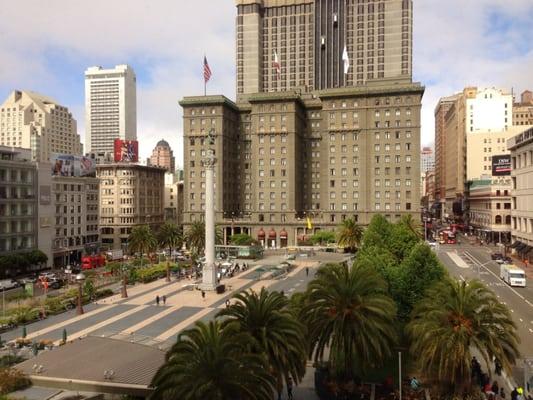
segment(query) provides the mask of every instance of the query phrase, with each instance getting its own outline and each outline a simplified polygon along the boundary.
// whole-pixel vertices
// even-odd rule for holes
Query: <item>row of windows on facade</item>
[[[146,214],[157,213],[161,211],[161,207],[121,207],[120,209],[116,209],[112,207],[111,208],[107,207],[102,207],[100,211],[101,211],[101,215],[125,214]]]
[[[533,220],[532,218],[520,217],[514,217],[513,215],[512,220],[513,222],[512,229],[521,232],[531,234],[533,233]]]
[[[118,218],[110,217],[104,217],[100,218],[100,225],[112,224],[116,223],[123,224],[132,224],[150,222],[157,223],[162,222],[162,215],[156,215],[152,214],[148,215],[139,217],[122,217]]]
[[[24,237],[20,236],[18,237],[9,239],[7,238],[0,238],[0,252],[16,250],[30,249],[34,247],[35,240],[32,236],[28,236]]]
[[[20,216],[24,217],[33,216],[33,205],[29,204],[0,204],[0,216]]]
[[[0,222],[0,234],[23,233],[32,233],[34,228],[33,221],[10,221],[10,223],[6,222]]]
[[[517,155],[512,157],[512,166],[513,170],[523,168],[529,167],[533,166],[533,150],[527,150],[529,151],[524,151]]]

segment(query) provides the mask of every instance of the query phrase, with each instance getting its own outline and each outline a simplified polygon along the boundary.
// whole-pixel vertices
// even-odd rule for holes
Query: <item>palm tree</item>
[[[361,225],[356,222],[354,218],[350,218],[343,221],[339,226],[337,235],[338,237],[338,244],[347,248],[350,252],[354,252],[356,248],[360,245],[363,234],[363,229]]]
[[[419,223],[416,222],[411,214],[409,214],[402,216],[399,223],[404,225],[413,233],[421,240],[424,236],[422,232],[422,229]]]
[[[406,326],[411,342],[411,351],[419,361],[421,369],[440,382],[449,383],[463,382],[465,386],[456,385],[455,389],[464,389],[470,385],[472,350],[476,350],[490,366],[494,356],[508,372],[519,356],[518,346],[519,340],[516,331],[516,327],[506,306],[500,303],[495,294],[479,281],[461,282],[449,278],[434,286],[414,309],[411,322]]]
[[[154,400],[172,400],[176,399],[189,400],[205,399],[220,400],[240,399],[261,400],[271,400],[273,396],[274,380],[268,373],[265,360],[261,356],[249,353],[251,339],[249,335],[237,332],[230,327],[223,328],[219,322],[211,320],[208,324],[198,321],[194,327],[180,334],[176,343],[166,355],[166,361],[153,378],[152,385],[155,389],[150,398]]]
[[[223,326],[231,326],[240,332],[249,334],[254,340],[252,352],[256,354],[264,355],[268,362],[271,374],[275,377],[278,393],[283,389],[283,381],[287,382],[290,376],[296,383],[302,380],[305,373],[305,365],[307,357],[307,350],[304,325],[298,321],[295,315],[291,312],[288,299],[279,292],[269,292],[263,287],[259,293],[252,290],[239,293],[233,297],[238,301],[228,308],[221,311],[217,316],[223,318]]]
[[[133,228],[129,236],[128,241],[128,246],[131,253],[139,252],[141,255],[141,265],[142,267],[143,255],[145,253],[149,253],[157,248],[157,241],[152,231],[148,225],[140,225]]]
[[[167,221],[160,229],[158,233],[158,239],[159,245],[163,248],[168,248],[169,252],[169,258],[167,258],[166,279],[167,282],[170,282],[170,258],[172,255],[172,250],[180,247],[183,243],[183,239],[180,231],[177,225],[176,225]]]
[[[308,285],[307,296],[302,311],[302,316],[308,328],[311,351],[316,361],[323,361],[325,349],[330,349],[329,362],[339,376],[349,380],[355,377],[357,372],[364,372],[367,367],[377,367],[386,359],[391,356],[391,351],[396,339],[394,324],[396,309],[394,302],[386,294],[386,283],[374,268],[356,265],[350,268],[345,264],[327,264],[318,270],[315,279]]]
[[[205,248],[205,225],[204,221],[194,221],[190,226],[185,235],[185,238],[188,245],[197,255],[202,254]],[[217,244],[222,242],[221,241],[222,236],[219,228],[215,228],[215,241]]]

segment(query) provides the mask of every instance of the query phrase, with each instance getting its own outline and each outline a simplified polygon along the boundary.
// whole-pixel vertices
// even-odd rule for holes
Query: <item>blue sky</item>
[[[78,122],[79,133],[84,137],[84,71],[88,66],[99,65],[106,67],[126,63],[135,69],[138,81],[138,133],[142,158],[146,157],[159,139],[164,138],[169,141],[181,166],[182,154],[181,135],[182,131],[181,112],[177,103],[182,96],[203,94],[202,57],[206,53],[214,74],[208,88],[209,93],[223,93],[231,98],[235,98],[234,37],[235,8],[233,0],[94,0],[89,3],[81,0],[63,0],[12,2],[0,0],[0,99],[4,99],[14,89],[33,90],[53,97],[72,111]],[[533,2],[529,0],[414,0],[414,79],[426,85],[422,114],[422,144],[432,143],[434,132],[433,111],[438,99],[470,85],[500,87],[518,93],[528,88],[533,89]]]

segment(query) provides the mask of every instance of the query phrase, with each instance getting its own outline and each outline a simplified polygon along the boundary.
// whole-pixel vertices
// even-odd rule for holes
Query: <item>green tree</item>
[[[185,239],[189,248],[191,248],[193,252],[199,255],[203,253],[205,248],[205,225],[204,221],[194,221],[190,226],[185,235]],[[215,242],[218,244],[222,242],[222,236],[221,232],[219,228],[215,228]]]
[[[172,254],[172,250],[181,247],[183,244],[183,238],[181,234],[180,230],[178,226],[172,223],[166,222],[160,229],[158,233],[158,240],[160,248],[167,248],[169,251],[169,257],[167,258],[166,279],[170,283],[170,257]]]
[[[338,229],[338,245],[343,246],[351,252],[354,252],[360,244],[363,236],[363,229],[361,225],[356,222],[354,218],[350,218],[343,221],[340,225]]]
[[[377,367],[392,354],[391,350],[396,340],[396,333],[394,327],[396,308],[393,301],[386,293],[386,283],[374,269],[356,265],[351,268],[345,265],[328,264],[318,269],[315,279],[308,286],[307,297],[302,314],[308,328],[311,345],[311,352],[316,360],[323,360],[325,349],[330,349],[329,361],[337,375],[342,379],[351,379],[358,373],[363,372],[370,367]]]
[[[305,374],[305,366],[307,355],[305,328],[303,324],[299,322],[289,307],[289,300],[279,292],[269,292],[263,287],[260,292],[249,291],[238,293],[233,297],[238,301],[228,308],[221,311],[217,316],[223,319],[223,326],[232,327],[239,332],[249,334],[254,340],[252,346],[252,352],[263,356],[267,359],[270,373],[275,377],[278,394],[282,391],[284,381],[287,382],[290,376],[297,384]]]
[[[152,231],[148,225],[140,225],[133,228],[129,236],[128,241],[128,246],[131,253],[139,252],[141,256],[141,262],[145,253],[147,254],[157,248],[157,241]]]
[[[84,284],[83,287],[83,291],[87,297],[88,295],[89,299],[92,299],[93,298],[96,292],[96,289],[94,283],[92,279],[87,279]]]
[[[251,236],[247,234],[243,233],[238,233],[240,234],[235,234],[230,237],[230,242],[235,245],[244,245],[242,246],[257,244],[257,240],[256,240]]]
[[[407,325],[407,331],[411,341],[410,351],[419,362],[421,370],[458,393],[471,386],[471,361],[473,349],[490,365],[494,357],[499,360],[506,371],[510,372],[511,367],[519,356],[518,345],[519,341],[515,325],[507,307],[500,303],[495,294],[479,281],[461,282],[451,279],[446,279],[427,291],[426,297],[414,308],[411,322]]]
[[[314,234],[310,237],[310,241],[315,245],[323,245],[331,243],[335,243],[336,240],[336,236],[334,232],[325,230],[320,230]]]
[[[391,294],[397,305],[399,318],[406,322],[413,308],[424,296],[426,290],[447,276],[447,272],[438,259],[435,253],[424,243],[418,243],[411,251],[409,255],[404,259],[398,268],[393,269],[392,275],[389,280]]]
[[[223,328],[219,322],[211,320],[208,324],[198,321],[193,328],[185,331],[178,336],[177,342],[166,355],[166,361],[153,378],[152,385],[155,389],[150,398],[154,400],[172,400],[176,399],[191,400],[209,399],[216,400],[248,399],[253,400],[271,400],[274,392],[274,378],[268,373],[266,361],[263,357],[248,352],[253,340],[249,335],[237,332],[230,327]]]

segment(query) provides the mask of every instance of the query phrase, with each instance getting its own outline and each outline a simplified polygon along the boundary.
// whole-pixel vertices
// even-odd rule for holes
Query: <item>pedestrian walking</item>
[[[165,304],[166,306],[166,295],[163,295],[162,298],[164,306]]]
[[[309,267],[307,267],[305,268],[306,272],[306,276],[309,276]]]
[[[293,395],[292,390],[293,392],[293,384],[292,379],[290,376],[287,381],[287,392],[288,400],[293,400]]]
[[[203,301],[205,301],[206,294],[204,290],[203,291],[202,289],[201,294]]]
[[[156,304],[158,307],[160,303],[160,299],[159,295],[156,295]]]
[[[505,394],[503,386],[501,389],[500,387],[500,397],[501,399],[505,399],[506,395]]]
[[[511,393],[511,400],[517,400],[518,396],[518,392],[516,387],[514,387],[513,391]]]
[[[226,309],[227,308],[231,307],[230,306],[230,301],[228,298],[225,302]]]

